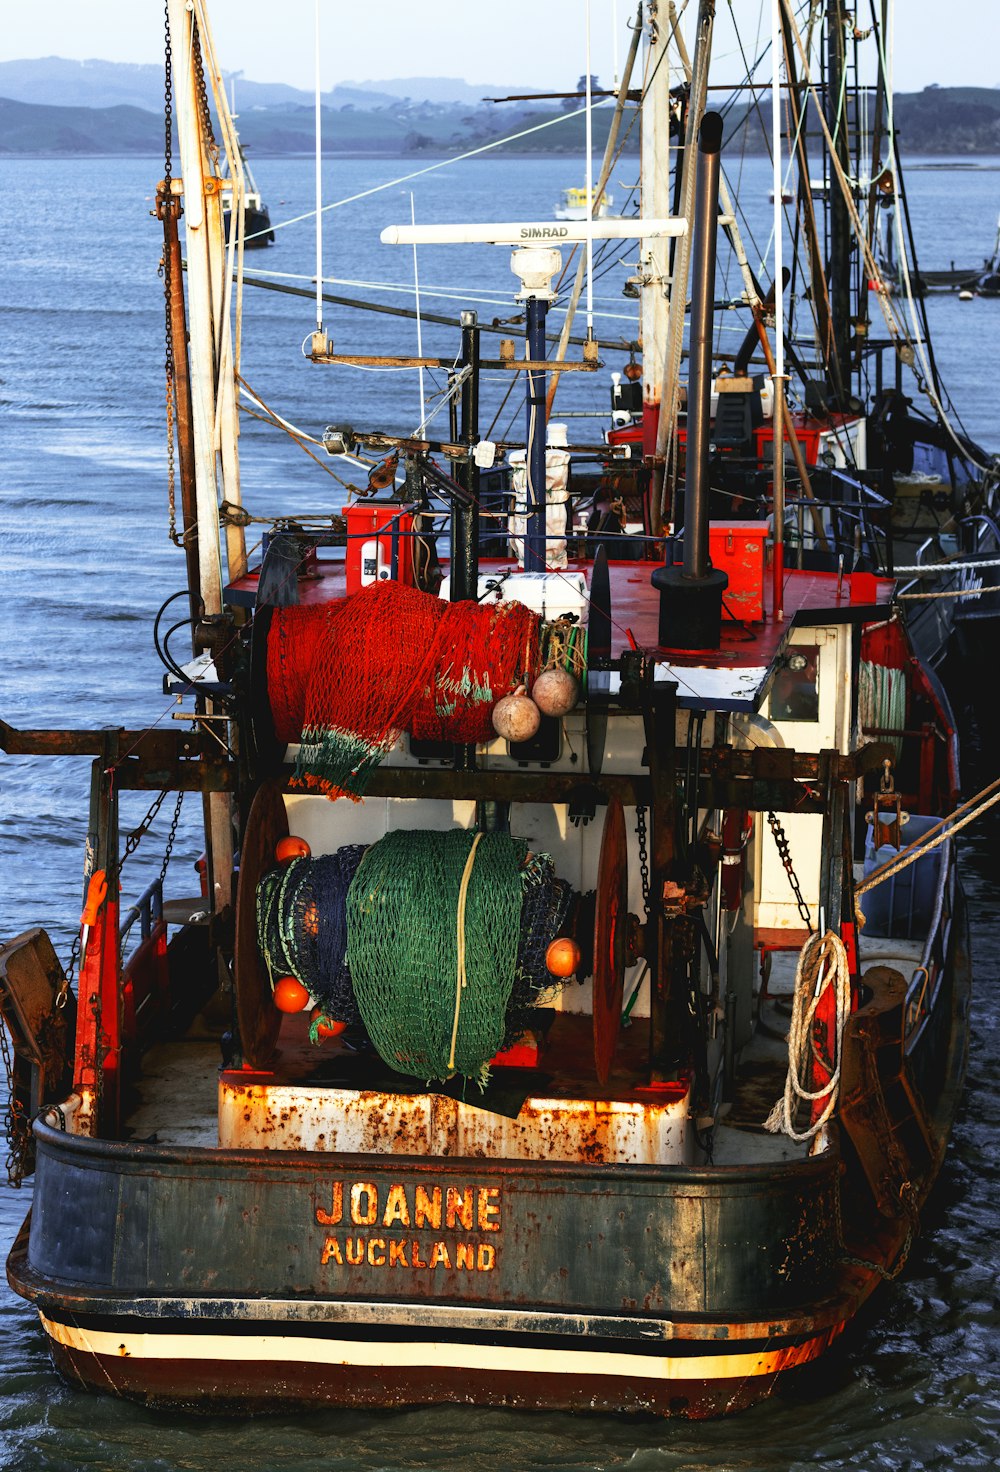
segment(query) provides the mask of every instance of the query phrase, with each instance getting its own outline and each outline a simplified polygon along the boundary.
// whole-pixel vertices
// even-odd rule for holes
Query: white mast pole
[[[611,0],[611,20],[612,42],[613,72],[613,90],[617,92],[619,84],[619,55],[618,32],[617,0]]]
[[[773,604],[775,621],[783,621],[784,549],[784,460],[785,376],[783,326],[783,220],[780,69],[782,52],[782,42],[779,10],[780,0],[771,0],[772,92],[772,128],[774,272],[775,332],[775,370],[773,378]]]
[[[216,389],[214,351],[215,325],[212,304],[213,271],[210,256],[209,226],[205,204],[205,157],[201,135],[197,85],[193,68],[193,14],[184,0],[168,0],[173,54],[179,61],[175,74],[175,105],[184,190],[185,245],[188,264],[188,310],[200,577],[199,591],[206,615],[216,615],[222,612],[222,585],[216,469],[215,426]]]
[[[420,300],[417,246],[414,240],[413,247],[413,260],[417,338],[417,359],[423,359],[422,338],[422,326]],[[426,422],[425,386],[424,383],[424,368],[421,360],[418,370],[420,405],[420,422],[418,434],[423,434]],[[410,191],[411,215],[411,225],[415,226],[415,207],[413,191]]]
[[[194,13],[185,0],[167,0],[173,54],[176,59],[174,102],[182,169],[187,263],[190,379],[191,386],[200,582],[199,591],[206,617],[222,613],[222,577],[215,432],[217,414],[215,332],[216,325],[213,309],[213,269],[210,235],[212,226],[206,208],[206,189],[215,189],[215,176],[209,176],[193,59]],[[225,793],[211,793],[206,800],[206,826],[215,911],[220,911],[230,904],[232,892],[233,852],[230,796]],[[234,191],[234,208],[240,203],[238,192]],[[221,251],[221,234],[215,248]]]
[[[670,72],[667,49],[671,28],[657,0],[644,0],[645,51],[641,132],[641,213],[643,218],[664,217],[670,213]],[[668,323],[669,242],[646,237],[640,241],[641,325],[644,419],[647,423],[644,449],[649,449],[649,427],[660,409],[663,384],[664,349]]]
[[[587,229],[586,246],[587,268],[587,338],[593,337],[593,295],[592,286],[593,264],[593,231],[592,121],[591,40],[591,13],[590,0],[586,0],[586,142],[586,209]]]
[[[315,60],[315,236],[316,262],[316,332],[321,335],[323,331],[323,241],[322,210],[322,136],[321,91],[320,28],[320,0],[315,0],[315,34],[314,38]]]

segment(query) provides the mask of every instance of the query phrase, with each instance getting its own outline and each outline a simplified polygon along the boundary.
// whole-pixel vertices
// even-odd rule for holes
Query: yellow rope
[[[455,1006],[448,1067],[453,1072],[456,1066],[455,1053],[457,1039],[462,993],[466,985],[465,930],[466,906],[467,896],[477,849],[483,835],[479,831],[475,836],[464,867],[457,903],[456,934],[457,965]]]

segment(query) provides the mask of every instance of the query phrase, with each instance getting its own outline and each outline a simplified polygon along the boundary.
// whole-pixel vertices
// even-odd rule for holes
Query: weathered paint
[[[221,1077],[219,1095],[219,1141],[222,1148],[310,1151],[553,1161],[577,1161],[595,1164],[683,1165],[693,1163],[695,1140],[690,1126],[688,1093],[651,1101],[528,1098],[514,1120],[439,1094],[404,1094],[314,1086],[241,1082],[239,1073]]]
[[[134,1296],[301,1296],[334,1300],[405,1296],[412,1301],[480,1304],[506,1314],[520,1308],[587,1314],[636,1314],[637,1325],[655,1316],[772,1317],[829,1294],[837,1277],[833,1195],[839,1165],[832,1154],[777,1167],[673,1167],[260,1151],[198,1150],[103,1142],[72,1137],[41,1125],[28,1265],[40,1283],[73,1283],[78,1292]],[[406,1242],[404,1267],[399,1245],[393,1263],[389,1241]],[[342,1262],[328,1242],[337,1237]],[[482,1243],[496,1254],[479,1257]]]

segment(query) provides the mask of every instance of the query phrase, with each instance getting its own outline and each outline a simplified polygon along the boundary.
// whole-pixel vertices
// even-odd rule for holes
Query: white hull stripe
[[[268,1334],[252,1335],[111,1332],[56,1323],[40,1313],[43,1329],[58,1343],[74,1351],[94,1355],[141,1360],[166,1360],[292,1363],[382,1369],[425,1367],[437,1370],[508,1372],[574,1376],[586,1374],[596,1377],[616,1376],[652,1380],[719,1380],[770,1374],[814,1358],[826,1345],[827,1334],[783,1350],[678,1357],[616,1352],[407,1341],[366,1343],[358,1341]]]

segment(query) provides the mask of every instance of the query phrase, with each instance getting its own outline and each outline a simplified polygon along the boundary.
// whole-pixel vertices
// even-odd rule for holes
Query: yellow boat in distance
[[[585,187],[565,189],[562,193],[553,215],[558,220],[586,219],[587,215],[587,191]],[[610,214],[614,197],[605,191],[601,195],[596,217],[603,218]]]

